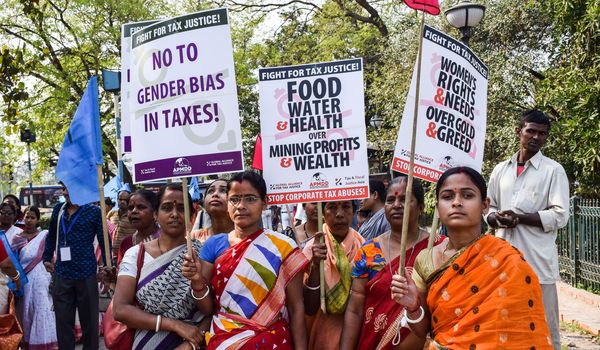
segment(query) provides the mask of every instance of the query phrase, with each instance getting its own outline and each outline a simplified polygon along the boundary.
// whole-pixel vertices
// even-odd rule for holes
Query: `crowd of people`
[[[0,349],[74,349],[79,328],[83,349],[97,349],[102,331],[109,349],[474,349],[559,349],[556,289],[556,249],[551,243],[557,229],[567,223],[568,183],[561,166],[540,154],[550,127],[548,118],[538,111],[525,112],[516,130],[521,147],[514,157],[495,168],[488,186],[482,175],[469,167],[452,167],[442,174],[435,186],[436,209],[445,233],[432,235],[420,226],[425,200],[423,185],[415,178],[410,192],[404,270],[400,270],[401,246],[408,180],[403,176],[389,182],[370,181],[371,196],[361,201],[345,200],[297,205],[300,221],[285,234],[264,225],[263,212],[268,208],[266,185],[260,173],[247,171],[214,181],[206,188],[201,211],[185,217],[184,198],[190,194],[178,183],[169,183],[157,194],[149,190],[120,191],[116,208],[103,219],[97,205],[76,206],[70,202],[67,188],[62,188],[66,202],[54,207],[48,231],[39,229],[40,211],[32,205],[21,212],[17,197],[6,197],[0,205],[0,234],[18,258],[19,265],[6,258],[0,265]],[[115,290],[109,310],[103,318],[98,307],[99,289]],[[117,264],[113,269],[106,267],[102,219],[108,221],[111,260]],[[187,249],[186,223],[193,225],[191,249]],[[318,211],[322,210],[324,225],[319,227]],[[484,221],[492,229],[484,232]]]

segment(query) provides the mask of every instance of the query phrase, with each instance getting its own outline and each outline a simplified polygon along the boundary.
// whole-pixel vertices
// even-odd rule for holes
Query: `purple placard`
[[[140,182],[170,178],[187,177],[192,176],[230,172],[243,171],[242,153],[238,151],[230,152],[169,158],[141,163],[134,165],[136,177],[136,182]]]
[[[124,152],[131,152],[131,137],[129,136],[125,136],[124,139]]]

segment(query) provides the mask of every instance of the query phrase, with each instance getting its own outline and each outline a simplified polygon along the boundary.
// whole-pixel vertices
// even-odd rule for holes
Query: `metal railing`
[[[558,247],[560,274],[564,281],[568,282],[574,286],[598,292],[600,292],[600,200],[594,199],[585,199],[578,197],[573,197],[570,201],[570,218],[567,226],[559,231],[556,243]]]

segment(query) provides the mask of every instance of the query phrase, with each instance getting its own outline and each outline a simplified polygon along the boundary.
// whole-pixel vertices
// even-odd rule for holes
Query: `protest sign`
[[[483,159],[487,113],[487,95],[488,69],[466,45],[435,29],[425,26],[423,34],[419,104],[414,163],[414,176],[430,182],[436,182],[443,172],[453,166],[468,166],[480,171]],[[414,104],[416,88],[416,68],[415,68],[406,102],[398,135],[392,166],[393,170],[404,173],[409,173],[410,146],[413,123]]]
[[[342,61],[259,69],[259,99],[264,177],[267,184],[267,192],[270,204],[278,204],[356,199],[368,197],[368,170],[364,108],[364,96],[362,66],[362,58]]]
[[[132,56],[139,59],[131,61],[131,95],[130,104],[132,147],[132,159],[135,182],[239,171],[243,170],[241,134],[230,30],[227,9],[216,9],[177,17],[150,25],[132,34]]]
[[[121,122],[120,126],[121,130],[121,142],[123,148],[120,152],[128,153],[131,152],[131,137],[130,124],[129,105],[131,96],[129,87],[131,71],[130,69],[131,51],[131,37],[133,33],[147,26],[157,22],[156,20],[148,20],[150,21],[134,22],[122,25],[121,34],[121,89],[120,93],[121,99]],[[134,57],[133,60],[138,60],[140,57]]]

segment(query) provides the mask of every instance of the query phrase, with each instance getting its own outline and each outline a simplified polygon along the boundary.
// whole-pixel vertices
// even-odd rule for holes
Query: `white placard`
[[[241,171],[243,167],[242,145],[230,28],[227,9],[216,9],[177,17],[150,25],[132,34],[132,55],[139,60],[131,60],[131,97],[130,102],[133,170],[135,183],[153,180]]]
[[[368,197],[368,171],[366,133],[364,114],[364,99],[362,59],[259,69],[259,100],[264,178],[267,184],[267,193],[271,204],[278,204],[358,199]]]
[[[131,152],[131,135],[129,107],[130,99],[131,96],[129,88],[131,71],[130,69],[131,51],[131,35],[137,31],[147,26],[157,22],[157,20],[148,20],[150,21],[135,22],[124,24],[121,29],[121,77],[120,94],[121,98],[120,119],[120,135],[122,148],[119,152],[126,153]]]
[[[487,113],[487,101],[488,69],[466,45],[435,29],[425,26],[422,50],[420,89],[414,168],[414,176],[435,183],[444,171],[455,166],[469,166],[481,172],[484,150]],[[415,66],[399,131],[392,165],[392,169],[404,173],[409,173],[410,147],[412,132],[416,86],[416,68]]]

